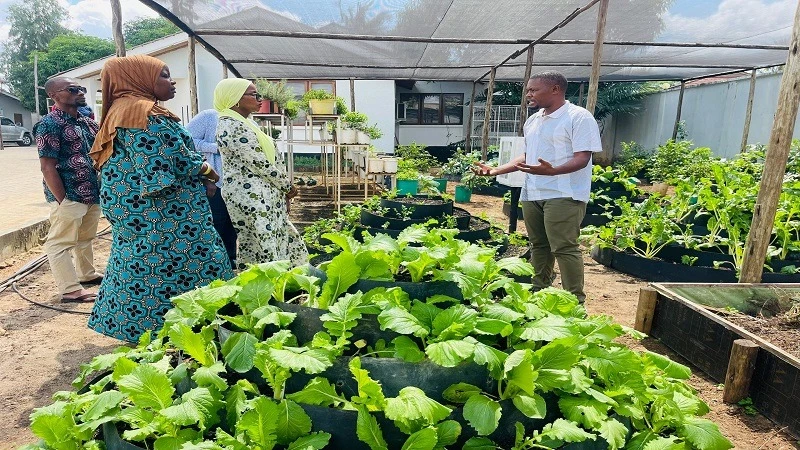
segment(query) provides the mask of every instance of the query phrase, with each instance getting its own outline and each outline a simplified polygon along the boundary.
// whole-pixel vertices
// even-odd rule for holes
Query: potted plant
[[[367,162],[368,166],[368,173],[384,173],[384,160],[377,155],[377,149],[373,146],[368,147],[368,158]]]
[[[344,114],[341,119],[342,127],[340,131],[339,140],[339,144],[355,144],[359,143],[358,135],[358,131],[364,129],[368,118],[365,114],[354,111],[351,111]]]
[[[474,189],[481,186],[489,186],[491,183],[489,177],[481,176],[477,175],[470,170],[469,170],[462,175],[460,184],[456,185],[455,190],[455,202],[460,203],[467,203],[471,201],[471,194]]]
[[[397,179],[397,191],[398,195],[409,195],[407,194],[415,195],[418,190],[420,173],[414,165],[412,161],[400,159],[398,163],[398,168],[396,177]]]
[[[384,173],[396,173],[398,169],[398,165],[399,159],[395,157],[391,156],[383,156]]]
[[[330,115],[335,114],[337,103],[337,98],[331,93],[324,90],[314,89],[306,92],[302,98],[304,109],[308,111],[313,115]]]
[[[368,143],[373,140],[379,139],[383,136],[383,132],[378,128],[377,124],[373,124],[373,125],[366,127],[362,129],[363,135],[359,134],[359,141],[364,140]]]
[[[286,80],[282,80],[275,82],[260,78],[255,80],[257,91],[263,99],[259,113],[270,113],[274,112],[273,104],[276,106],[278,111],[283,111],[287,106],[295,97],[294,91],[286,84]]]

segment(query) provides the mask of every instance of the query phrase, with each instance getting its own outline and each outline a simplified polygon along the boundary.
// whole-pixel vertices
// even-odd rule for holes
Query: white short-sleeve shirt
[[[598,152],[602,150],[599,128],[595,119],[589,111],[584,108],[567,102],[561,107],[547,116],[542,109],[527,119],[524,128],[526,151],[526,164],[537,166],[539,157],[556,167],[564,164],[572,158],[574,153],[583,151]],[[591,160],[586,167],[572,173],[552,176],[527,174],[521,196],[522,201],[533,201],[557,198],[572,198],[579,201],[588,202],[591,182],[592,165]]]

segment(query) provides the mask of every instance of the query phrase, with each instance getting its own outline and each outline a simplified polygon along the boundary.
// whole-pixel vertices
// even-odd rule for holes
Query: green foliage
[[[438,164],[437,160],[426,150],[426,146],[422,144],[412,143],[411,144],[398,146],[395,149],[395,155],[401,158],[401,161],[406,161],[409,166],[415,167],[419,172],[426,173]]]
[[[9,25],[8,38],[5,43],[5,48],[3,52],[3,62],[14,67],[16,63],[27,63],[32,52],[45,50],[52,39],[60,35],[70,33],[61,24],[62,19],[67,16],[67,10],[56,1],[52,0],[23,0],[8,6],[6,21]],[[11,78],[12,85],[17,86],[15,79]]]
[[[646,150],[639,144],[635,142],[621,142],[622,150],[619,160],[619,167],[627,173],[636,176],[645,171],[646,167],[650,164],[650,160],[652,156],[652,152]]]
[[[349,111],[341,117],[342,124],[348,128],[355,129],[359,129],[363,130],[368,120],[368,116],[366,114],[354,111]]]
[[[690,375],[687,368],[657,354],[635,352],[616,341],[627,331],[606,316],[589,317],[573,295],[553,288],[531,293],[529,286],[513,282],[508,274],[531,276],[531,266],[518,258],[496,259],[494,250],[454,239],[455,230],[412,228],[394,239],[381,235],[360,242],[345,234],[326,235],[341,251],[335,259],[320,266],[328,278],[324,283],[283,261],[254,265],[231,280],[217,282],[173,298],[174,308],[166,314],[164,328],[154,339],[147,335],[139,345],[97,357],[82,369],[81,380],[94,371],[112,371],[84,391],[58,393],[54,404],[33,411],[32,428],[48,448],[95,448],[91,442],[99,425],[113,421],[125,439],[155,448],[309,449],[324,448],[331,436],[310,431],[315,427],[302,404],[356,412],[356,437],[372,449],[398,448],[399,443],[387,443],[378,415],[386,417],[405,435],[403,449],[439,449],[454,445],[463,430],[452,414],[459,407],[468,426],[481,437],[493,434],[511,407],[531,418],[552,418],[530,431],[520,422],[514,448],[558,448],[567,443],[605,439],[610,448],[655,448],[663,440],[682,444],[686,449],[723,450],[732,447],[713,423],[701,418],[709,409],[683,380]],[[367,358],[396,356],[408,361],[467,370],[474,364],[485,366],[497,389],[490,393],[477,386],[457,382],[442,393],[442,402],[433,399],[428,385],[400,387],[393,396],[365,362]],[[365,292],[347,293],[358,279],[392,280],[401,272],[416,281],[456,281],[466,301],[440,295],[415,300],[398,287],[378,288]],[[325,332],[317,332],[309,342],[302,342],[287,328],[295,318],[278,314],[288,297],[326,310],[319,317]],[[356,327],[368,318],[400,335],[389,343],[377,342],[367,355]],[[353,388],[342,389],[328,377],[349,370]],[[490,438],[472,438],[463,448],[494,448]],[[300,372],[309,375],[304,386],[287,382]]]
[[[471,171],[472,167],[481,160],[481,155],[480,151],[473,151],[468,153],[460,147],[458,147],[453,155],[442,167],[443,174],[448,175],[461,177],[466,173]]]
[[[281,110],[285,109],[289,103],[295,99],[294,91],[286,85],[286,80],[282,80],[275,82],[262,78],[257,78],[255,81],[256,88],[259,94],[264,98],[276,103]]]
[[[67,33],[53,38],[43,50],[38,52],[39,82],[59,73],[81,65],[110,55],[114,53],[114,45],[111,41],[91,36],[74,33]],[[33,75],[34,57],[32,53],[26,61],[16,61],[9,66],[9,80],[13,87],[15,93],[20,99],[24,107],[31,110],[35,110],[35,100],[33,86]],[[40,107],[45,108],[47,95],[43,90],[40,90]]]
[[[676,141],[670,140],[659,146],[656,150],[647,169],[647,175],[651,180],[664,182],[675,185],[679,180],[687,180],[698,179],[707,174],[713,159],[710,148],[704,147],[693,147],[692,141]]]
[[[486,186],[490,186],[492,182],[492,178],[489,177],[476,175],[475,173],[469,170],[463,174],[460,180],[461,184],[472,190],[478,187]]]
[[[161,16],[154,18],[142,18],[129,22],[123,23],[123,34],[126,46],[128,48],[140,45],[171,35],[178,33],[181,31],[176,25]]]

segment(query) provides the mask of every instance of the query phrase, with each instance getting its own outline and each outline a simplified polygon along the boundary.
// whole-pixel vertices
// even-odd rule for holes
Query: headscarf
[[[154,91],[157,80],[165,66],[163,61],[147,55],[130,56],[114,58],[106,62],[101,73],[102,103],[102,114],[99,131],[96,136],[90,155],[95,162],[95,166],[98,170],[113,154],[113,144],[118,128],[129,128],[146,129],[148,121],[148,116],[155,115],[167,116],[177,121],[180,119],[164,107],[158,105]]]
[[[256,134],[260,146],[269,161],[273,164],[275,163],[275,147],[271,137],[267,136],[253,121],[247,119],[237,112],[230,109],[240,101],[251,82],[247,79],[235,78],[228,78],[220,81],[217,85],[214,92],[214,107],[219,113],[219,117],[228,117],[241,122]]]

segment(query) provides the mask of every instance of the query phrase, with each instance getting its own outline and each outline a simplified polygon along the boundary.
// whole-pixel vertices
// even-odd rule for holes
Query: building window
[[[464,94],[398,94],[397,118],[400,124],[409,125],[458,125],[463,124],[463,110]]]

